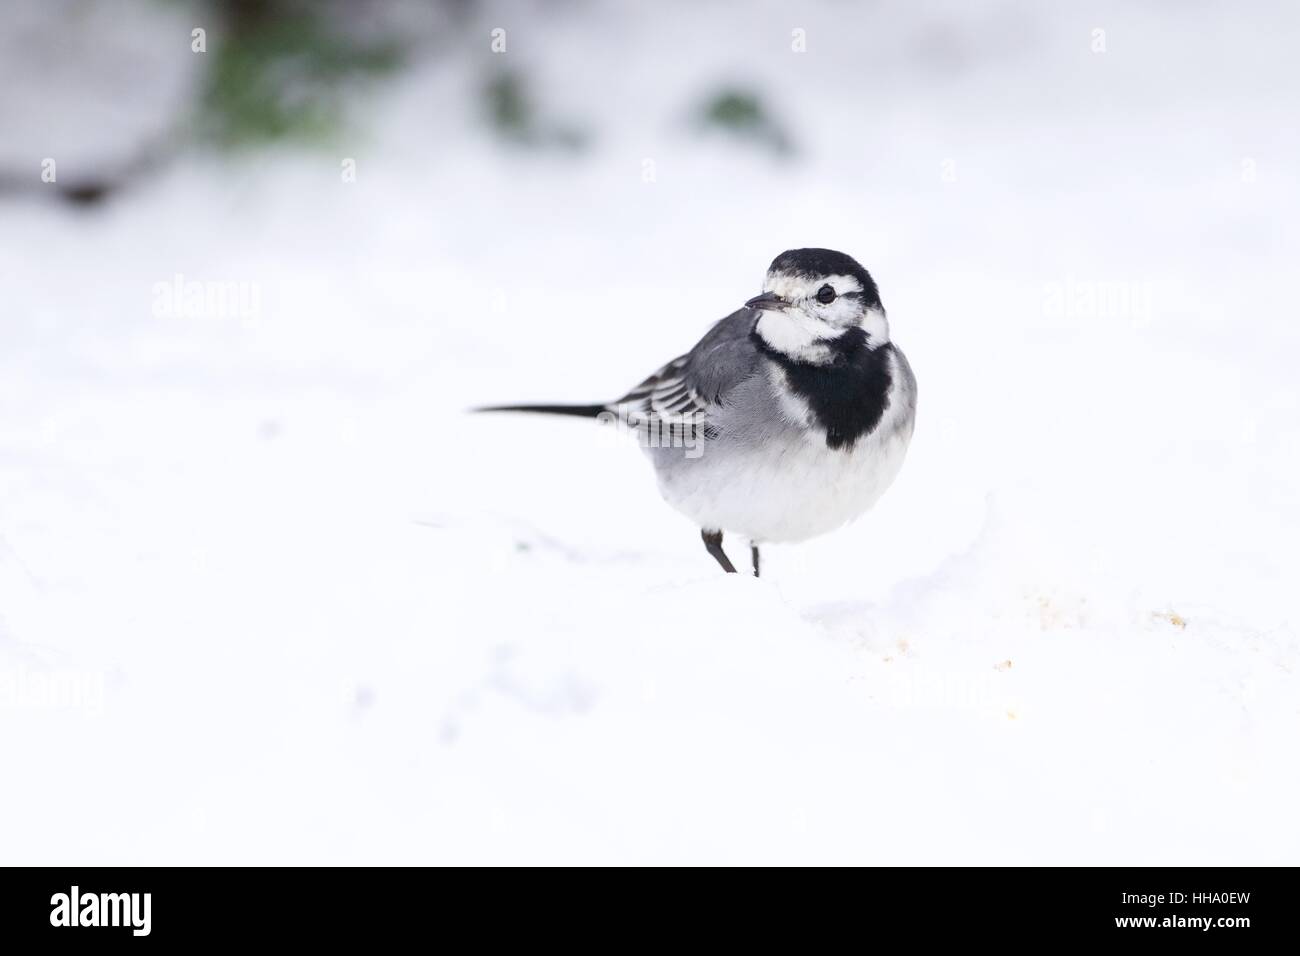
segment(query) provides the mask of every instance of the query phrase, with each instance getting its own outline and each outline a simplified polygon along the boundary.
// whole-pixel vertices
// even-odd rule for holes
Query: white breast
[[[757,542],[795,542],[838,528],[868,510],[891,484],[901,468],[912,433],[915,405],[915,382],[904,358],[895,352],[888,406],[876,428],[847,450],[828,448],[822,430],[808,427],[806,412],[786,395],[772,411],[786,420],[781,427],[767,430],[764,440],[723,441],[706,447],[701,458],[679,467],[660,461],[659,485],[666,500],[702,527],[738,534]]]

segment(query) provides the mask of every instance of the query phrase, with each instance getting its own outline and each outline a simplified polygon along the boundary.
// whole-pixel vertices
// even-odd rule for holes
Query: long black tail
[[[596,418],[607,410],[607,406],[602,404],[582,405],[516,405],[480,407],[472,410],[476,412],[516,412],[559,415],[588,418]]]

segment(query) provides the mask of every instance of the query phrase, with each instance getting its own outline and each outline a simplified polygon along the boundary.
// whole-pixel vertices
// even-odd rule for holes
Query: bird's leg
[[[702,529],[701,533],[706,549],[718,562],[726,573],[736,573],[736,569],[723,550],[722,545],[723,536],[721,531],[710,531]]]
[[[751,555],[753,574],[756,578],[760,577],[760,554],[758,544],[751,542]]]

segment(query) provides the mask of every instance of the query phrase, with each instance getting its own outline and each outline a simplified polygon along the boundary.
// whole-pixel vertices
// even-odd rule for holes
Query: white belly
[[[909,426],[901,430],[889,429],[886,437],[869,436],[858,441],[851,450],[829,449],[821,435],[806,432],[802,440],[752,449],[742,454],[732,451],[711,462],[707,450],[693,469],[660,473],[660,489],[666,500],[704,529],[721,529],[758,542],[796,542],[839,528],[868,510],[891,484],[901,468],[912,430]]]
[[[910,368],[898,352],[888,405],[874,431],[858,439],[850,450],[828,448],[823,430],[809,427],[806,409],[793,407],[788,396],[772,402],[743,428],[736,425],[746,417],[741,410],[716,445],[706,444],[699,458],[691,461],[660,454],[657,470],[661,492],[668,502],[702,528],[739,534],[756,542],[796,542],[827,532],[857,518],[874,504],[894,480],[902,466],[914,425],[916,386]]]

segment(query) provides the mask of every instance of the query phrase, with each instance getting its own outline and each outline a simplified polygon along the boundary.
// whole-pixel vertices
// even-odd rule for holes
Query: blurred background
[[[1300,646],[1294,609],[1299,328],[1288,291],[1297,256],[1300,7],[1286,2],[657,2],[434,0],[15,0],[0,23],[0,757],[13,782],[0,800],[0,859],[10,863],[411,862],[1295,863]],[[762,582],[718,575],[692,527],[663,504],[636,448],[581,422],[470,418],[463,410],[487,402],[608,400],[622,393],[755,293],[773,256],[800,245],[843,249],[870,269],[921,385],[917,435],[900,480],[870,516],[837,534],[768,555]]]

